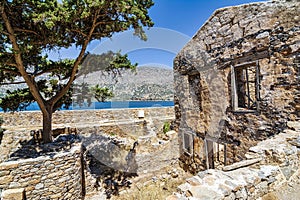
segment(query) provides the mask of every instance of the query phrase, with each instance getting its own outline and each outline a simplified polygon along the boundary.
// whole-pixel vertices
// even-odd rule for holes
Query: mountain
[[[85,82],[90,85],[94,85],[98,84],[103,87],[103,86],[107,87],[113,91],[114,95],[113,100],[123,101],[128,100],[173,100],[173,96],[174,92],[173,87],[173,71],[171,68],[148,66],[140,66],[142,67],[137,67],[136,72],[126,71],[122,71],[120,76],[114,79],[113,75],[106,75],[101,72],[95,72],[88,75],[84,77],[79,77],[76,82],[80,84],[80,83]]]
[[[97,72],[91,73],[85,76],[81,76],[76,79],[76,83],[80,84],[80,83],[84,82],[91,86],[98,84],[103,87],[107,87],[113,92],[114,96],[111,100],[119,101],[134,100],[173,100],[173,96],[174,92],[173,87],[173,69],[159,66],[140,66],[142,67],[137,67],[136,72],[126,71],[122,71],[120,76],[114,78],[112,74],[108,75],[101,72]],[[0,87],[0,97],[4,95],[7,90],[13,91],[13,90],[18,88],[22,88],[26,86],[25,84],[21,84],[17,85],[4,85]]]

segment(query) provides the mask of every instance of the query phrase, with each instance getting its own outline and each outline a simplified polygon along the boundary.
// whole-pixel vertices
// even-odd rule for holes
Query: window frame
[[[238,113],[252,113],[259,112],[260,108],[259,102],[260,100],[260,69],[258,60],[254,61],[241,63],[235,65],[231,65],[231,101],[232,111]],[[236,75],[237,71],[242,69],[246,69],[246,86],[247,86],[246,90],[246,95],[244,95],[248,97],[248,105],[246,108],[238,106],[238,99],[240,94],[238,94],[238,85]],[[248,68],[254,66],[255,68],[255,99],[251,101],[250,93],[249,84]],[[250,109],[250,101],[254,102],[256,106],[256,108],[254,109]]]
[[[182,135],[183,145],[183,149],[185,153],[189,155],[193,155],[193,150],[194,152],[193,145],[193,134],[189,132],[183,132]],[[187,137],[189,141],[186,141],[186,139]]]

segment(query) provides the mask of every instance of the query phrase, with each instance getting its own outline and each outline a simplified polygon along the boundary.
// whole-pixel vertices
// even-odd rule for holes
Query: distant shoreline
[[[162,101],[164,100],[159,101],[153,100],[155,101],[142,101],[134,100],[132,101],[116,101],[98,102],[94,102],[89,106],[82,106],[80,107],[75,105],[71,105],[69,109],[60,109],[57,111],[72,111],[93,110],[106,110],[125,109],[129,109],[148,108],[152,108],[169,107],[173,107],[174,105],[174,101]],[[26,109],[27,110],[21,111],[17,111],[20,112],[33,112],[40,111],[40,110],[36,102],[35,102]],[[3,112],[2,108],[1,110],[0,108],[0,112]]]

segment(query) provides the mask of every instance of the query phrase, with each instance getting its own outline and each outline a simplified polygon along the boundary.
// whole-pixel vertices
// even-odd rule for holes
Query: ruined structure
[[[113,194],[118,194],[119,190],[129,187],[128,179],[137,175],[144,176],[164,168],[178,158],[178,144],[177,135],[174,130],[163,135],[169,138],[164,140],[157,137],[157,133],[161,132],[165,123],[175,120],[173,106],[164,108],[123,109],[93,110],[59,111],[54,114],[53,124],[55,135],[60,135],[55,138],[53,143],[45,144],[39,144],[39,131],[33,131],[41,128],[41,117],[40,112],[30,112],[0,113],[5,121],[3,126],[6,130],[0,143],[0,199],[6,200],[19,199],[81,199],[100,193],[108,197]],[[139,115],[143,110],[143,116]]]
[[[218,165],[226,165],[243,160],[248,149],[259,141],[276,134],[285,129],[287,121],[294,121],[299,120],[300,112],[300,18],[300,3],[296,0],[284,0],[282,1],[271,1],[224,8],[217,10],[200,29],[175,58],[174,63],[175,98],[176,122],[180,140],[180,160],[183,168],[194,173],[209,168],[214,168]]]

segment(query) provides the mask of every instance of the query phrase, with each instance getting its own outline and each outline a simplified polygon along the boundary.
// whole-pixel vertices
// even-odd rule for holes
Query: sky
[[[132,31],[115,34],[112,38],[99,41],[95,41],[91,42],[88,48],[89,52],[98,54],[110,50],[117,51],[121,51],[121,53],[127,53],[129,58],[133,63],[137,63],[140,65],[161,65],[172,68],[173,59],[180,50],[192,37],[212,14],[216,9],[224,7],[237,5],[254,2],[265,1],[263,0],[153,0],[155,4],[148,12],[154,23],[154,27],[149,30],[145,29],[148,37],[148,41],[144,42],[132,35]],[[55,57],[64,58],[74,58],[78,54],[78,50],[73,48],[59,52],[61,54],[51,54],[49,57],[55,59]]]

